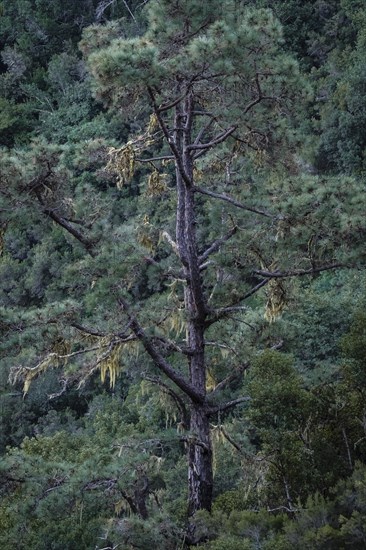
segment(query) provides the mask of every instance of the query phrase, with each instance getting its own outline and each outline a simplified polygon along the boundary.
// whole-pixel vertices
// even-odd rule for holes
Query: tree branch
[[[253,273],[262,277],[270,279],[275,278],[284,278],[288,277],[301,276],[305,275],[318,273],[329,270],[340,268],[350,267],[345,264],[341,263],[336,263],[332,264],[318,267],[319,268],[313,268],[306,270],[291,270],[282,272],[278,270],[271,272],[263,270],[254,270]]]
[[[187,411],[186,405],[181,397],[171,388],[160,379],[156,377],[149,376],[145,376],[144,379],[152,383],[157,385],[167,394],[172,397],[176,404],[178,408],[181,415],[181,423],[183,428],[187,429],[189,425],[189,417]]]
[[[224,131],[215,138],[209,142],[202,144],[201,144],[197,142],[196,144],[197,138],[196,139],[195,143],[189,146],[188,145],[188,150],[206,150],[215,146],[221,143],[227,139],[237,128],[237,126],[233,126]]]
[[[227,234],[220,238],[216,240],[200,255],[199,259],[199,263],[201,264],[212,254],[218,251],[222,244],[229,240],[237,231],[237,227],[235,225]]]
[[[62,217],[57,214],[54,209],[43,208],[44,213],[48,216],[59,225],[65,229],[83,245],[89,254],[93,257],[97,256],[94,250],[95,243],[84,236],[81,232],[76,229],[68,222]]]
[[[194,142],[194,145],[200,144],[199,143],[205,133],[210,127],[214,121],[216,119],[212,118],[211,118],[207,124],[201,128],[201,129],[198,133],[196,138]],[[192,114],[196,116],[197,116],[197,112],[196,114],[193,110]]]
[[[237,370],[233,372],[216,385],[216,386],[211,393],[210,391],[210,397],[211,397],[227,386],[230,383],[240,377],[243,373],[243,372],[249,368],[249,363],[244,363],[244,364],[240,366]]]
[[[194,402],[197,403],[202,404],[204,400],[204,396],[191,385],[188,380],[172,367],[154,346],[151,340],[147,335],[142,327],[130,310],[130,308],[126,300],[122,296],[119,300],[120,305],[128,317],[131,329],[137,338],[142,344],[147,352],[159,370],[160,370],[174,383]]]
[[[107,333],[98,331],[93,329],[90,329],[81,325],[77,323],[71,323],[71,325],[70,326],[86,334],[97,337],[106,337],[107,335]]]
[[[135,160],[138,162],[143,163],[149,163],[166,160],[174,160],[175,157],[172,155],[166,155],[164,156],[154,157],[147,159],[136,158]]]
[[[242,397],[219,405],[214,407],[210,407],[207,411],[207,414],[210,415],[216,414],[216,413],[225,411],[229,409],[233,408],[239,404],[249,401],[252,398],[248,397]]]
[[[236,300],[226,307],[220,308],[215,310],[211,310],[211,315],[214,315],[209,319],[207,319],[205,323],[207,327],[221,319],[232,312],[234,307],[236,306],[253,295],[257,292],[269,282],[269,279],[264,279],[249,291],[243,295],[237,298]]]
[[[163,105],[159,107],[157,106],[154,99],[153,100],[153,101],[156,106],[157,111],[160,113],[167,111],[173,108],[177,105],[187,96],[188,92],[188,91],[185,92],[179,97],[175,100],[165,105]],[[151,88],[149,88],[149,93],[151,98],[150,90],[152,92]]]
[[[48,394],[48,399],[51,400],[52,400],[59,397],[65,393],[67,389],[67,387],[68,379],[66,378],[59,380],[60,386],[61,384],[61,389],[57,392],[50,394]]]
[[[186,184],[190,187],[192,186],[192,182],[189,177],[186,173],[184,168],[182,159],[179,151],[174,141],[170,135],[167,127],[161,115],[161,109],[158,108],[152,88],[148,85],[147,90],[153,105],[154,111],[160,126],[173,154],[180,174]],[[175,106],[186,96],[188,92],[186,92],[182,98],[176,101]]]
[[[257,93],[258,93],[257,97],[244,108],[243,113],[246,114],[255,106],[263,100],[270,100],[274,101],[279,99],[274,96],[264,96],[260,85],[259,76],[262,75],[263,77],[263,73],[259,73],[257,70],[255,77],[255,84],[257,89]]]
[[[162,345],[166,350],[170,351],[174,351],[180,353],[184,355],[192,355],[192,351],[191,351],[186,347],[184,348],[180,346],[174,342],[169,339],[159,336],[154,336],[152,339],[153,342],[156,342]]]
[[[93,257],[96,255],[93,249],[96,243],[88,239],[79,231],[72,226],[71,223],[61,216],[53,209],[46,207],[41,193],[41,188],[46,185],[44,183],[52,174],[52,169],[49,162],[47,162],[47,173],[34,179],[29,184],[28,189],[33,192],[42,208],[43,213],[48,216],[59,225],[65,229],[79,241],[85,248],[89,254]]]
[[[218,343],[220,342],[210,341],[206,341],[204,346],[208,346],[217,347],[221,349],[230,350],[233,355],[237,356],[237,354],[235,350],[231,347],[226,344]]]
[[[266,211],[251,207],[240,202],[225,194],[216,193],[200,187],[194,186],[194,191],[205,195],[225,201],[235,206],[244,210],[248,211],[264,216],[268,218],[273,218],[274,216]]]
[[[163,231],[161,235],[162,235],[170,245],[172,248],[175,254],[179,257],[179,251],[178,246],[177,244],[169,234],[167,231]]]
[[[234,312],[246,311],[248,307],[244,306],[239,306],[235,305],[237,306],[230,306],[216,309],[214,311],[216,315],[225,315]]]

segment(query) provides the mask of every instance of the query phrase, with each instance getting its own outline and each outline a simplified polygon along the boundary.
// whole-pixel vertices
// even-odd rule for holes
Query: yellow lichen
[[[117,175],[117,188],[120,189],[131,181],[135,171],[135,152],[131,142],[124,146],[118,149],[111,147],[108,152],[109,160],[107,164],[106,169]]]
[[[275,321],[279,317],[280,317],[287,304],[287,297],[286,290],[283,284],[283,282],[278,279],[273,279],[268,282],[267,288],[267,300],[265,312],[265,319],[271,323]]]
[[[146,194],[150,197],[159,196],[167,190],[166,180],[167,176],[166,174],[161,174],[159,171],[155,170],[149,175],[148,180]]]

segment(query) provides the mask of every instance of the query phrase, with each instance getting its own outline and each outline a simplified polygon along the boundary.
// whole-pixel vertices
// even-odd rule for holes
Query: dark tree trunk
[[[205,344],[204,332],[205,328],[206,308],[204,291],[201,278],[196,232],[195,208],[193,186],[193,160],[190,148],[191,142],[193,111],[193,100],[189,93],[183,104],[179,104],[176,109],[174,124],[175,130],[174,137],[176,150],[179,156],[176,168],[177,202],[176,225],[176,238],[179,252],[185,275],[186,283],[184,293],[185,309],[187,316],[187,343],[190,350],[189,363],[189,382],[202,397],[202,403],[190,402],[190,436],[188,442],[188,479],[189,499],[188,510],[190,517],[199,509],[211,510],[213,484],[212,455],[209,420],[205,409],[206,383]]]
[[[142,519],[148,519],[148,512],[146,502],[149,492],[149,484],[147,476],[144,473],[136,482],[135,486],[134,495],[134,499],[136,507],[138,513]]]
[[[189,443],[188,454],[189,461],[188,468],[188,478],[189,498],[188,513],[190,517],[199,509],[211,510],[213,486],[212,451],[210,436],[210,432],[209,419],[203,406],[196,405],[192,405],[191,416],[191,428],[192,438]]]

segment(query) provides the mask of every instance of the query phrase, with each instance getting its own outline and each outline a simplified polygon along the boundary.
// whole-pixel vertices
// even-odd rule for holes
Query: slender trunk
[[[134,499],[136,510],[137,508],[138,513],[142,519],[148,519],[148,513],[146,501],[149,493],[149,485],[147,476],[144,473],[137,481],[135,485],[134,495]]]
[[[349,467],[352,472],[353,470],[353,465],[351,453],[349,444],[348,439],[345,428],[342,428],[342,433],[346,448]]]
[[[191,412],[191,429],[192,437],[189,444],[188,455],[188,478],[189,498],[188,513],[190,518],[199,509],[211,510],[213,486],[212,455],[212,449],[211,445],[209,419],[204,407],[199,405],[192,405]]]
[[[204,293],[199,266],[199,257],[196,236],[195,206],[193,188],[193,161],[190,149],[193,106],[192,96],[188,95],[183,105],[179,104],[176,109],[174,125],[175,129],[174,137],[175,145],[180,155],[180,166],[176,168],[177,198],[176,237],[179,252],[184,270],[186,282],[184,291],[185,307],[187,318],[187,343],[191,353],[189,357],[189,376],[191,384],[204,398],[206,391],[205,338],[204,338],[206,310]],[[188,513],[191,517],[198,509],[211,509],[213,484],[212,451],[209,422],[204,403],[196,403],[192,401],[190,405],[190,428],[191,436],[188,442],[188,477],[189,499]]]

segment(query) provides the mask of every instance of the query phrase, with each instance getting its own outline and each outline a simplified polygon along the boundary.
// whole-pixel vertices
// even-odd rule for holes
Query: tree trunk
[[[190,518],[199,509],[211,510],[213,485],[212,450],[210,436],[210,432],[209,419],[204,407],[199,405],[192,405],[191,409],[191,425],[190,425],[192,437],[189,442],[188,457],[188,478],[189,498],[188,513]]]
[[[205,341],[205,319],[207,314],[205,297],[200,270],[198,249],[196,237],[195,205],[193,187],[193,162],[192,153],[190,149],[191,141],[193,113],[193,98],[189,93],[183,104],[178,104],[175,114],[175,145],[180,157],[176,163],[177,207],[176,220],[176,238],[179,252],[185,275],[186,283],[184,291],[185,309],[187,317],[187,345],[191,352],[188,360],[189,366],[189,381],[202,397],[202,403],[190,402],[190,435],[188,443],[188,481],[189,497],[188,512],[190,517],[199,509],[211,510],[213,483],[212,452],[209,421],[205,406],[206,386]]]

